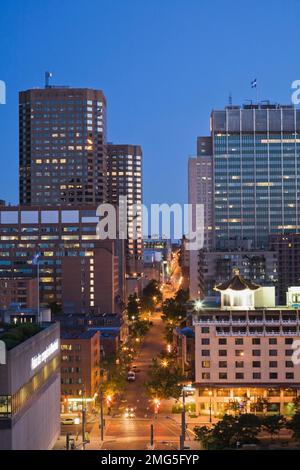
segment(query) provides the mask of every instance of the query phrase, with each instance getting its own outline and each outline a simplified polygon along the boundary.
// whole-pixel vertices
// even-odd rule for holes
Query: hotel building
[[[216,290],[221,293],[221,309],[202,308],[194,315],[195,339],[196,337],[195,356],[196,405],[198,414],[218,416],[237,407],[243,411],[266,411],[290,414],[293,409],[293,401],[300,392],[300,367],[293,364],[293,342],[300,339],[300,310],[292,307],[275,307],[275,293],[273,287],[263,287],[246,280],[236,273],[230,280],[216,286]]]
[[[60,328],[58,323],[46,323],[39,325],[9,325],[2,327],[0,334],[0,340],[5,343],[6,355],[5,361],[0,361],[0,450],[51,450],[55,443],[60,433]]]

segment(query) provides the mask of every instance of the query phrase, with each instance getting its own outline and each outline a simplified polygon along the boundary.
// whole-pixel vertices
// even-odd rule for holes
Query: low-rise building
[[[82,410],[83,406],[93,407],[100,385],[100,334],[96,331],[88,331],[77,329],[71,330],[63,330],[61,334],[61,386],[62,412],[75,411]]]
[[[195,364],[195,333],[192,327],[187,326],[183,328],[175,328],[173,334],[173,349],[176,354],[177,363],[183,373],[187,379],[194,380]]]
[[[0,449],[11,450],[51,450],[60,434],[60,328],[58,323],[46,323],[42,324],[2,325],[0,332],[0,346],[4,344],[6,350],[2,349],[0,364]]]

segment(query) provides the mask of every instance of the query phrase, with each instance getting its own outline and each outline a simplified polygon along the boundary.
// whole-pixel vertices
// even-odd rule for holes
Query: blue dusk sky
[[[146,203],[187,202],[187,158],[196,152],[196,136],[209,133],[209,117],[211,109],[221,108],[228,103],[228,96],[231,91],[234,104],[240,104],[249,99],[256,99],[250,84],[251,80],[257,77],[259,98],[279,102],[290,103],[292,81],[300,78],[300,27],[300,0],[253,0],[249,2],[236,0],[0,0],[0,80],[5,81],[7,89],[7,105],[0,105],[0,198],[16,204],[18,200],[18,91],[44,85],[44,71],[49,70],[54,74],[53,84],[98,88],[104,90],[108,105],[108,140],[117,143],[141,144],[144,156],[144,199]]]

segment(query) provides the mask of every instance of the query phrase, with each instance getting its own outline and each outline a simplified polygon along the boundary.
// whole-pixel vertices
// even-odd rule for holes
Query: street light
[[[197,312],[198,312],[202,309],[203,305],[203,301],[200,299],[198,299],[194,301],[194,307]]]
[[[208,392],[209,396],[209,422],[212,423],[212,392],[211,390]]]

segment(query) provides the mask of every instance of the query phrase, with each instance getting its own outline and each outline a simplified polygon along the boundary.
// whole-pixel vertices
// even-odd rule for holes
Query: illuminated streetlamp
[[[197,299],[196,301],[195,299],[194,306],[195,309],[198,313],[203,307],[203,301],[201,299]]]

